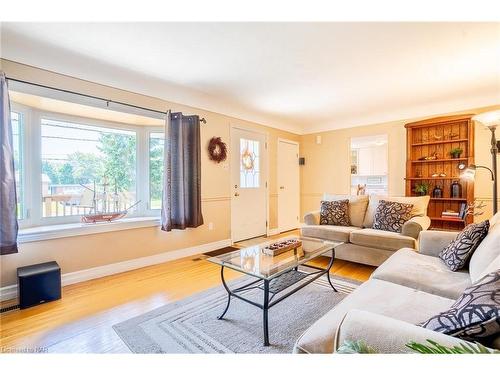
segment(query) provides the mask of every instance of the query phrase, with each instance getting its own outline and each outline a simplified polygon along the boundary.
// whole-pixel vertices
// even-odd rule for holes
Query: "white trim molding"
[[[219,249],[232,245],[231,239],[226,239],[218,241],[203,244],[181,249],[169,251],[158,254],[105,265],[83,270],[62,274],[62,286],[64,286],[103,277],[128,271],[158,264]],[[0,288],[0,301],[10,300],[17,297],[17,285],[10,285]]]
[[[280,232],[279,228],[270,228],[268,231],[268,236],[271,236],[280,234]]]

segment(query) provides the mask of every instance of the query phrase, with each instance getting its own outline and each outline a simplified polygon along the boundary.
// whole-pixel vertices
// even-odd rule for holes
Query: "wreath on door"
[[[226,160],[227,156],[227,148],[226,144],[222,141],[220,137],[212,137],[209,142],[208,147],[208,152],[210,160],[215,161],[213,162],[219,163]]]

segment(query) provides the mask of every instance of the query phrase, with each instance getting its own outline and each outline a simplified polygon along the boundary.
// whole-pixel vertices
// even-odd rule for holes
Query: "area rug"
[[[303,332],[356,288],[360,283],[356,281],[332,276],[332,281],[339,293],[335,293],[325,278],[320,278],[274,306],[269,311],[269,334],[271,346],[263,347],[263,333],[262,310],[233,297],[228,311],[223,320],[217,320],[227,304],[227,294],[222,286],[213,288],[177,302],[156,309],[113,326],[113,328],[133,353],[291,353],[295,342]],[[245,292],[245,297],[262,303],[262,290],[251,290]],[[245,276],[229,283],[231,289],[249,282],[249,277]]]

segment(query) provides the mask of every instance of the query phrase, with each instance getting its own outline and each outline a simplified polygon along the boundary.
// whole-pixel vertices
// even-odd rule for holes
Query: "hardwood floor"
[[[53,352],[93,353],[130,352],[114,331],[113,325],[161,306],[181,299],[206,289],[220,285],[219,267],[204,260],[202,256],[194,256],[63,287],[63,299],[24,310],[16,310],[0,314],[0,353],[19,349],[26,349]],[[375,268],[336,259],[332,270],[333,274],[361,281],[367,280]],[[242,275],[229,269],[226,275],[229,280]],[[245,241],[239,245],[255,244],[270,238]],[[329,258],[320,258],[314,262],[319,265],[327,265]],[[280,235],[272,238],[284,237]]]

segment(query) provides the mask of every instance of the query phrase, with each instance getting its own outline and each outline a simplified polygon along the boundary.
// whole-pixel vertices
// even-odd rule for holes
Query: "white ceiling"
[[[304,133],[434,115],[500,103],[500,23],[100,23],[2,23],[1,52],[4,58],[121,88],[299,133]]]

